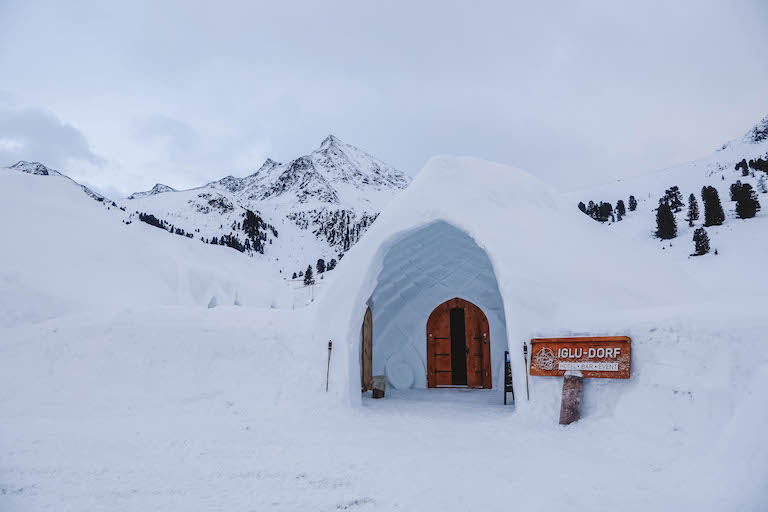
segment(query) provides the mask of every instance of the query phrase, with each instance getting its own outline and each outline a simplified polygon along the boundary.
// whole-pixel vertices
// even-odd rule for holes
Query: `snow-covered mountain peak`
[[[136,192],[127,197],[127,199],[137,199],[152,196],[163,193],[170,192],[176,192],[176,189],[166,185],[160,183],[156,183],[149,191]]]
[[[28,162],[22,160],[7,168],[20,172],[37,175],[48,175],[59,176],[62,174],[57,171],[48,168],[44,165],[38,162]]]
[[[199,187],[174,194],[135,193],[127,199],[137,199],[131,206],[132,211],[150,213],[204,239],[220,238],[231,234],[233,224],[236,228],[247,210],[255,212],[269,225],[275,228],[274,239],[265,240],[265,254],[280,261],[280,265],[289,270],[301,270],[319,257],[330,259],[347,250],[361,237],[386,204],[410,183],[410,177],[333,135],[328,135],[314,151],[284,163],[268,158],[256,172],[244,177],[227,176]]]
[[[254,175],[259,173],[260,172],[268,171],[273,169],[278,166],[282,164],[270,158],[267,158],[260,168],[257,171]]]
[[[332,145],[339,145],[344,143],[340,141],[340,140],[332,134],[329,134],[322,142],[320,146],[320,149],[322,149]]]

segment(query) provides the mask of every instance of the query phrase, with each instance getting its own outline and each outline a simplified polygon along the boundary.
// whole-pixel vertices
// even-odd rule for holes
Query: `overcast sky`
[[[131,2],[0,0],[0,166],[22,159],[40,161],[115,196],[161,183],[187,188],[230,174],[241,176],[256,170],[267,156],[283,162],[309,152],[330,132],[413,176],[433,154],[468,154],[523,167],[565,191],[702,157],[726,141],[740,136],[768,112],[768,0],[494,2],[400,1],[180,1],[135,0]]]

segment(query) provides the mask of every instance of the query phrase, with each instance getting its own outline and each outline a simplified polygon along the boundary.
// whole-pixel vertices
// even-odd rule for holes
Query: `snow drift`
[[[242,304],[267,306],[279,303],[286,293],[284,285],[273,277],[274,273],[229,248],[203,244],[196,240],[175,236],[135,220],[129,225],[123,223],[124,214],[116,208],[89,198],[64,177],[21,174],[0,171],[0,237],[4,242],[0,258],[0,325],[7,326],[86,311],[144,307],[155,305],[191,305],[205,307],[215,295],[219,304],[232,305],[236,299]]]

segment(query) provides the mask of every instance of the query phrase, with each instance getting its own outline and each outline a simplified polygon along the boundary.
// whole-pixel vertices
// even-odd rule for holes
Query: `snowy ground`
[[[632,331],[637,363],[632,382],[587,382],[583,420],[567,428],[556,426],[557,403],[547,403],[555,379],[532,379],[532,400],[543,399],[536,414],[518,414],[513,407],[502,407],[500,393],[442,390],[391,392],[385,400],[365,399],[362,408],[352,410],[328,405],[313,354],[308,354],[304,341],[309,338],[310,312],[228,307],[213,310],[169,307],[147,311],[120,311],[111,316],[74,316],[3,330],[0,361],[0,510],[322,510],[509,510],[512,505],[533,509],[616,510],[762,510],[768,501],[768,450],[759,432],[767,420],[762,392],[768,373],[768,351],[761,336],[768,322],[723,329],[690,310],[677,312],[661,326],[640,322]],[[665,361],[657,355],[662,345],[668,349]],[[524,460],[525,472],[512,470]]]

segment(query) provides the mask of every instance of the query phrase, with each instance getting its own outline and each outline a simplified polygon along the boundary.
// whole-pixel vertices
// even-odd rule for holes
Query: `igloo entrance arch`
[[[503,303],[492,264],[485,251],[466,233],[444,221],[437,221],[415,230],[393,244],[385,254],[376,286],[368,302],[373,317],[372,362],[374,375],[386,375],[390,385],[396,389],[427,388],[427,320],[436,308],[450,299],[459,298],[475,305],[482,310],[488,321],[490,333],[490,369],[493,379],[492,388],[503,387],[503,358],[507,345],[506,323]]]

